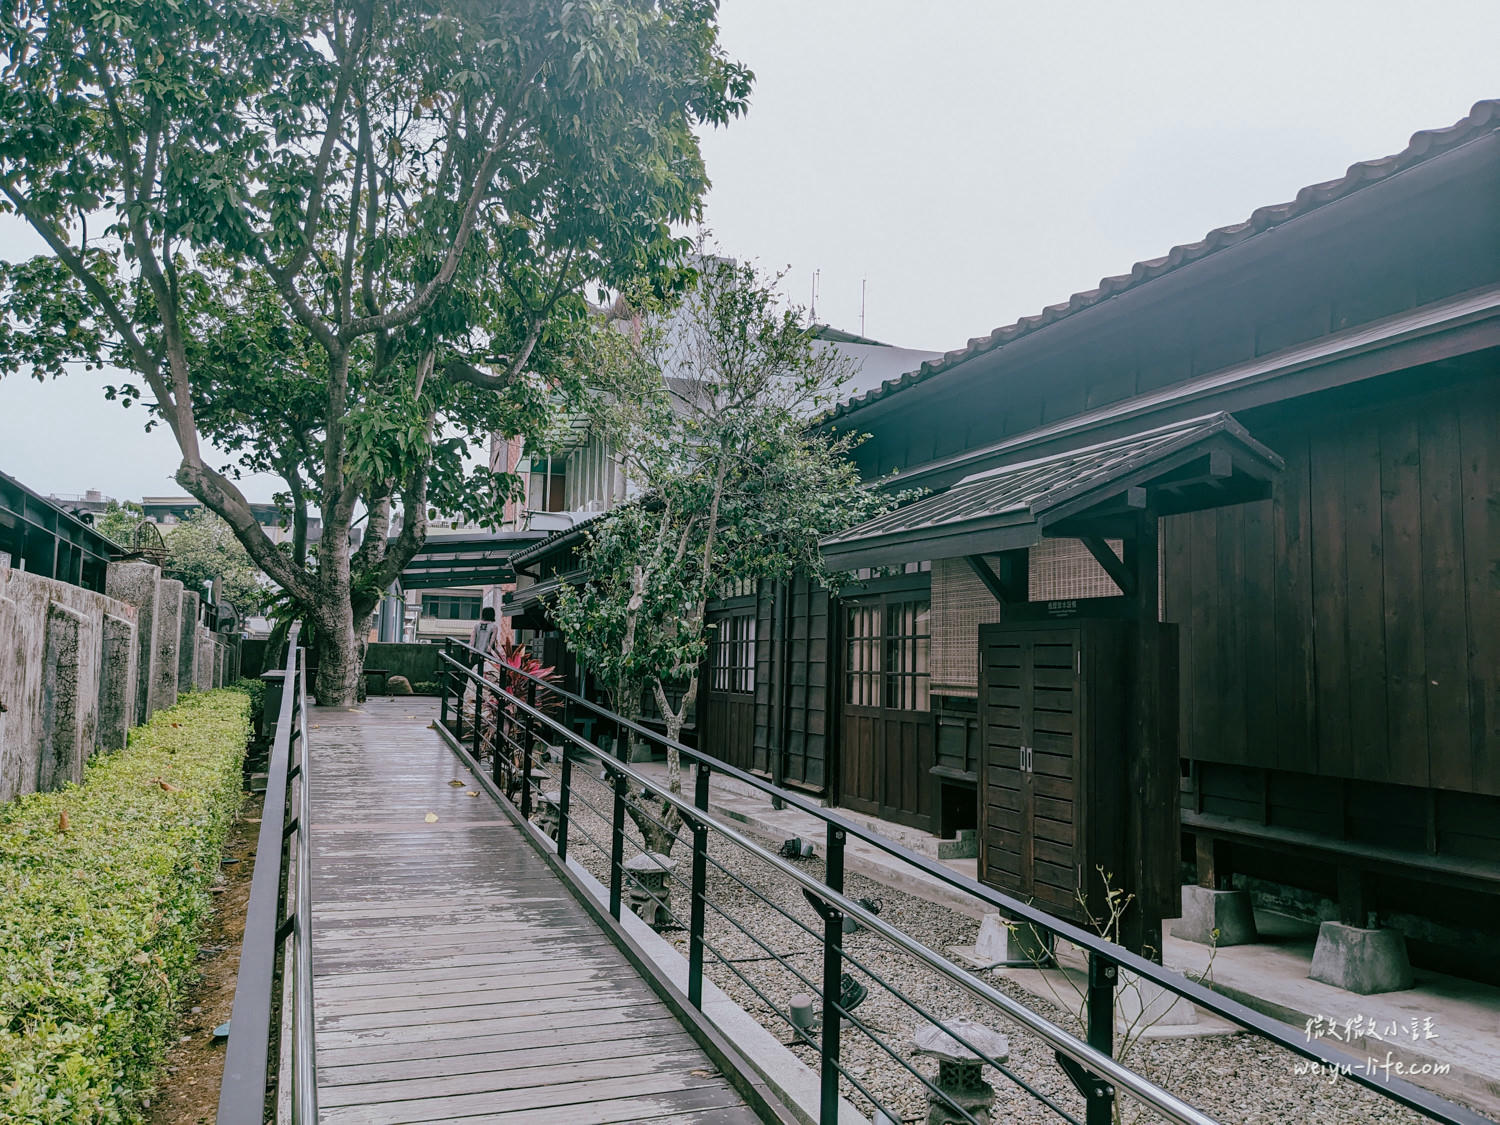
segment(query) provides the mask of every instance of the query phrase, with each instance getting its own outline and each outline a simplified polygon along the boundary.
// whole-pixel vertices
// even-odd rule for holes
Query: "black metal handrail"
[[[610,912],[618,919],[621,903],[625,808],[631,783],[677,812],[692,835],[691,918],[686,922],[671,915],[690,934],[689,1000],[701,1004],[705,905],[707,838],[711,832],[796,882],[823,919],[824,952],[822,1041],[823,1123],[836,1121],[839,1073],[870,1096],[838,1063],[840,1023],[857,1025],[930,1088],[926,1079],[865,1028],[838,1001],[843,964],[852,963],[928,1019],[931,1015],[841,949],[846,915],[1046,1040],[1085,1099],[1087,1125],[1112,1121],[1115,1089],[1124,1091],[1170,1120],[1188,1125],[1211,1125],[1213,1120],[1113,1059],[1114,995],[1121,970],[1132,973],[1383,1096],[1446,1125],[1493,1125],[1489,1119],[1402,1079],[1365,1073],[1362,1062],[1309,1036],[1299,1038],[1287,1026],[1129,950],[958,873],[793,792],[778,787],[512,666],[500,670],[526,697],[476,672],[485,656],[462,642],[447,642],[441,668],[440,726],[459,744],[467,735],[476,759],[492,748],[495,785],[515,795],[523,818],[531,817],[534,757],[539,729],[559,736],[562,743],[557,839],[558,856],[566,858],[571,802],[580,800],[571,779],[578,761],[597,760],[612,783],[612,809],[589,808],[612,826],[608,846],[592,841],[610,860]],[[852,836],[1009,916],[1079,947],[1088,957],[1089,971],[1084,1003],[1085,1043],[842,895],[844,846]],[[708,813],[708,779],[713,772],[732,778],[821,821],[825,829],[825,878],[821,881],[772,854]],[[644,777],[570,728],[580,709],[622,732],[672,749],[695,767],[695,793],[691,802]],[[464,715],[462,689],[452,723],[448,717],[452,682],[475,684],[474,715]],[[1077,1120],[996,1060],[984,1059],[1064,1118]],[[777,1008],[726,959],[719,959],[777,1012]],[[482,714],[486,692],[497,704],[491,720]],[[562,721],[548,713],[549,705],[565,710]],[[811,1038],[794,1025],[792,1030],[809,1043]],[[805,930],[806,924],[780,911]]]
[[[310,796],[306,659],[298,644],[300,626],[294,625],[289,636],[279,709],[268,765],[266,790],[230,1024],[216,1125],[255,1125],[288,1119],[295,1125],[317,1125],[317,1111],[311,949]],[[281,1036],[288,994],[291,1002],[289,1036]],[[284,1065],[289,1068],[290,1088],[282,1098],[281,1077]],[[275,1060],[270,1049],[274,1039],[280,1045]]]

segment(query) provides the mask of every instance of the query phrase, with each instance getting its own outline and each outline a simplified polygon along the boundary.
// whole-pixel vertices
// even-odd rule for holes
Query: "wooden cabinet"
[[[1103,913],[1105,885],[1097,870],[1102,866],[1117,889],[1129,881],[1126,820],[1130,806],[1127,713],[1124,686],[1128,681],[1130,625],[1126,622],[1078,620],[980,626],[980,879],[1060,917],[1085,925]]]

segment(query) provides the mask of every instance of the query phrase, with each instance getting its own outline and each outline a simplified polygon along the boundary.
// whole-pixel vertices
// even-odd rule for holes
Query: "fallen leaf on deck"
[[[429,812],[424,818],[427,823],[434,823],[440,819],[435,813]]]
[[[465,794],[470,797],[477,797],[480,795],[478,791],[468,790]]]
[[[466,784],[460,780],[454,779],[448,783],[450,787],[461,788]]]

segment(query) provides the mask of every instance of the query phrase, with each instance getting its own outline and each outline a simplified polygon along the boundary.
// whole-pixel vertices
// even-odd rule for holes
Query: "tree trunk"
[[[317,629],[317,675],[314,692],[319,705],[343,708],[354,707],[359,701],[367,636],[368,612],[361,614],[353,603],[353,593],[350,581],[350,552],[346,541],[340,550],[327,550],[321,561],[316,603],[311,610]]]
[[[334,614],[327,616],[319,612],[316,617],[318,634],[317,641],[317,674],[313,693],[320,705],[344,708],[356,706],[363,671],[365,638],[354,630],[351,614]]]

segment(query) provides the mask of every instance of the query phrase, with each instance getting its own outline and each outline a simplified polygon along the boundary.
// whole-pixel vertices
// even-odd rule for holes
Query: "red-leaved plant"
[[[498,741],[506,747],[512,768],[509,772],[508,789],[518,793],[520,776],[523,771],[522,754],[523,711],[514,700],[527,701],[533,677],[549,687],[556,687],[561,678],[554,667],[544,665],[521,644],[511,643],[493,653],[484,663],[483,672],[486,679],[500,687],[507,695],[487,693],[482,710],[481,746],[484,752],[494,755]],[[536,709],[545,713],[560,710],[562,701],[555,693],[538,683],[532,702]],[[536,734],[538,743],[552,742],[548,732],[539,725]]]

